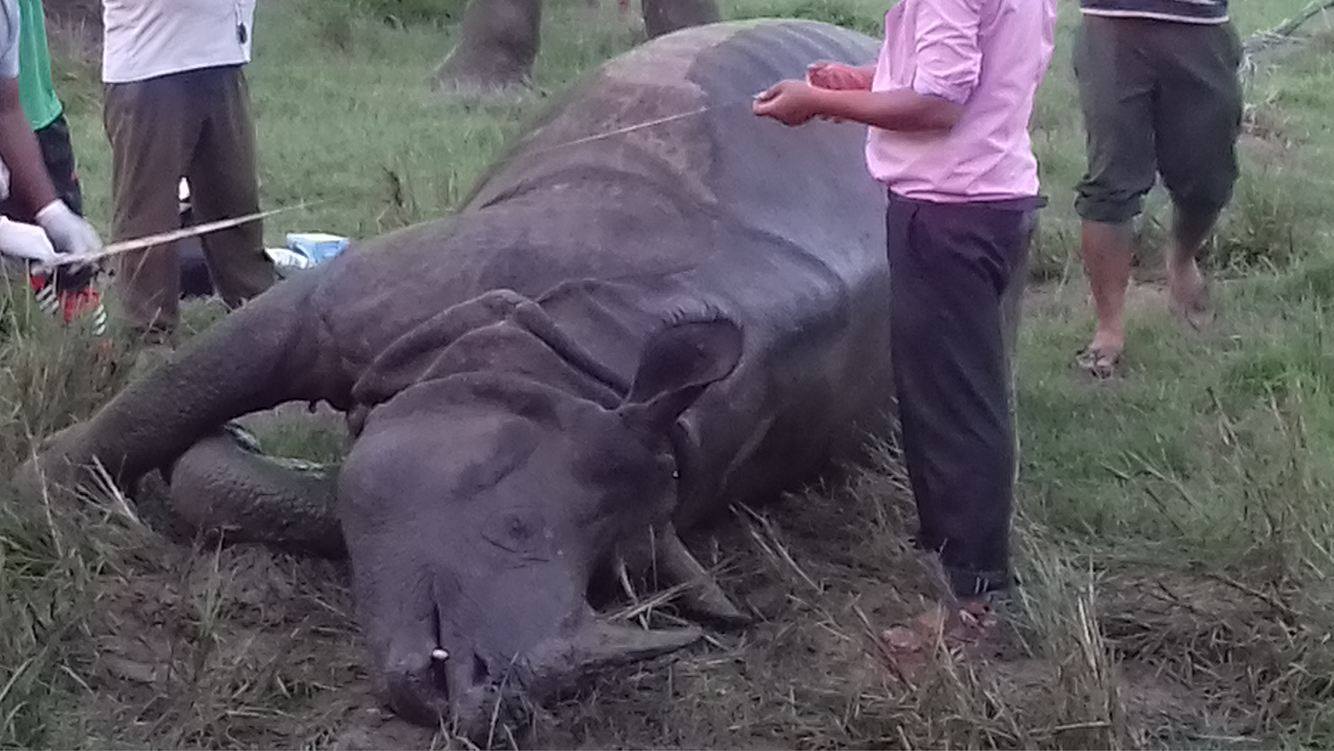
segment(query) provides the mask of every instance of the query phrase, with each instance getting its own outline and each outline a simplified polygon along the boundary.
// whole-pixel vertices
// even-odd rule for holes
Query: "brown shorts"
[[[1142,19],[1084,16],[1074,47],[1074,65],[1087,132],[1088,172],[1079,185],[1076,210],[1086,220],[1110,223],[1126,222],[1142,212],[1143,199],[1160,173],[1174,203],[1185,208],[1207,213],[1221,209],[1230,200],[1238,172],[1235,148],[1240,129],[1243,103],[1239,72],[1243,52],[1240,40],[1232,24],[1204,25]]]

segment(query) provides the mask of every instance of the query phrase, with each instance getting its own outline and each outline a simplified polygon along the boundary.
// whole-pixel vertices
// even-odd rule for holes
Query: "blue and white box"
[[[289,233],[286,237],[288,248],[309,258],[313,265],[320,265],[332,259],[342,253],[351,242],[348,238],[325,233]]]

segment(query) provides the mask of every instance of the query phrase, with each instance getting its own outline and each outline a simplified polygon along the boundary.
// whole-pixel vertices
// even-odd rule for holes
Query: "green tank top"
[[[55,91],[51,70],[51,63],[41,0],[18,0],[21,18],[20,29],[20,44],[19,83],[21,104],[34,131],[39,130],[49,125],[62,114],[62,105]]]

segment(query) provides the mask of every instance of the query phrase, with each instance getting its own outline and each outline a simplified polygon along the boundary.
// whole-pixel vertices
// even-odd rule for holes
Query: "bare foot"
[[[1168,275],[1171,310],[1182,320],[1197,331],[1209,324],[1212,320],[1212,315],[1207,281],[1195,261],[1191,261],[1180,268],[1174,264],[1168,264]]]
[[[987,598],[961,600],[952,607],[936,604],[906,624],[896,625],[882,632],[881,638],[892,667],[901,675],[911,678],[925,665],[937,646],[943,646],[952,654],[958,655],[968,648],[982,642],[999,622]]]

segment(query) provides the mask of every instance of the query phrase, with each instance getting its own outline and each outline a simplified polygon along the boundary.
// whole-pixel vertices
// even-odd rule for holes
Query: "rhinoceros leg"
[[[175,464],[170,471],[170,499],[173,515],[198,533],[232,543],[261,543],[290,552],[338,559],[347,556],[336,512],[336,475],[334,468],[268,459],[241,441],[231,430],[220,430],[196,442]]]
[[[670,584],[687,586],[680,602],[687,611],[723,626],[739,626],[748,623],[750,619],[746,616],[732,603],[714,577],[692,554],[672,529],[656,552],[659,574]]]
[[[36,461],[21,471],[20,484],[43,483],[69,487],[80,483],[88,468],[98,463],[122,489],[130,487],[147,472],[165,467],[199,440],[231,419],[289,401],[341,400],[348,390],[341,377],[335,350],[321,323],[312,298],[321,276],[313,273],[281,284],[232,314],[177,353],[169,361],[128,386],[86,422],[55,436]]]

